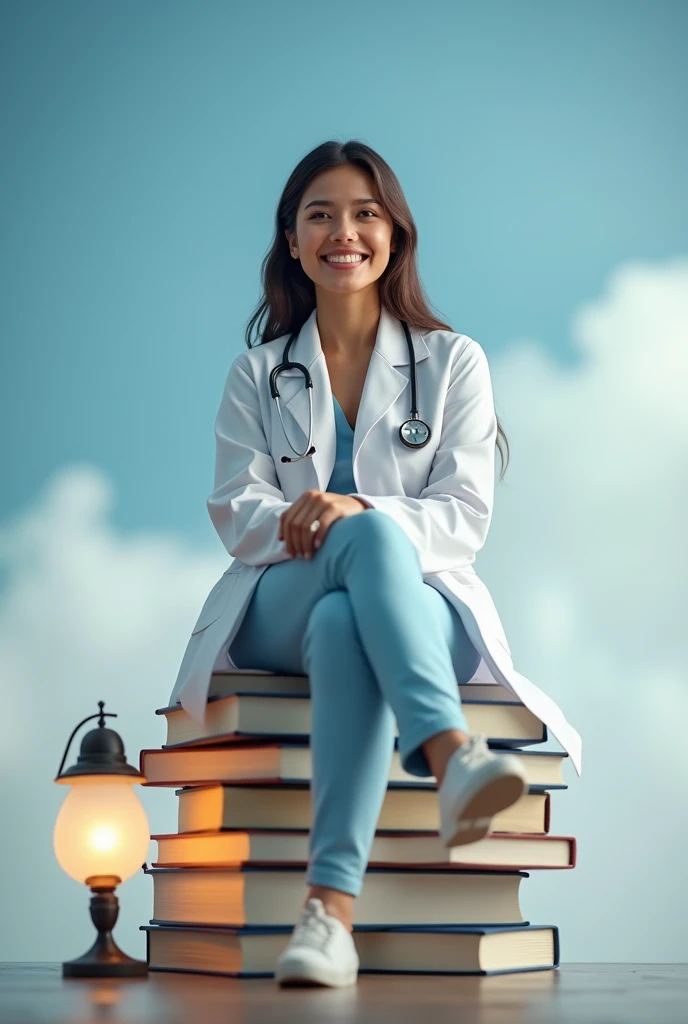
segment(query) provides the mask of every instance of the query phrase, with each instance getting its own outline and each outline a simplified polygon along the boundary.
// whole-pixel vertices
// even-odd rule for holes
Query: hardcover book
[[[250,784],[194,786],[175,791],[178,797],[178,832],[205,832],[225,829],[310,830],[312,823],[311,793],[308,784]],[[402,783],[390,783],[385,793],[377,827],[378,831],[439,833],[439,803],[436,789],[432,787],[408,786]],[[537,834],[549,832],[550,793],[528,791],[510,807],[493,817],[492,831]]]
[[[373,925],[520,924],[524,921],[519,902],[519,887],[525,872],[485,872],[438,869],[367,868],[362,891],[355,901],[355,923]],[[146,868],[152,879],[154,895],[152,924],[170,924],[223,925],[233,927],[294,924],[306,892],[306,872],[298,867],[260,867],[241,865],[233,867],[171,868]]]
[[[368,863],[372,867],[414,866],[423,867],[454,867],[468,869],[513,871],[537,869],[572,869],[576,862],[576,842],[574,837],[497,833],[493,832],[483,839],[468,845],[447,848],[437,835],[418,835],[406,833],[375,835]],[[158,858],[152,867],[173,866],[180,867],[225,866],[245,863],[265,865],[307,865],[309,856],[309,836],[306,832],[270,831],[250,829],[180,834],[161,834],[150,836],[158,845]]]
[[[216,782],[259,782],[263,781],[310,782],[312,778],[311,748],[302,742],[268,743],[252,743],[211,746],[177,746],[173,748],[141,750],[140,769],[149,786],[184,786]],[[527,785],[545,788],[567,788],[562,775],[563,762],[568,755],[562,752],[512,750],[526,771]],[[392,752],[388,781],[422,785],[437,784],[433,776],[423,778],[409,774],[402,768],[398,749]]]
[[[467,974],[486,975],[553,969],[559,965],[560,959],[558,928],[551,925],[521,925],[506,927],[481,925],[426,928],[361,928],[354,925],[354,940],[361,963],[359,973]],[[147,938],[147,961],[151,971],[179,971],[237,977],[273,977],[275,963],[287,944],[292,929],[288,926],[268,928],[238,928],[146,925],[141,927]]]
[[[311,705],[309,697],[284,694],[256,693],[232,693],[208,698],[204,723],[200,724],[179,704],[156,710],[156,714],[166,717],[167,735],[166,748],[182,743],[213,744],[249,739],[276,737],[309,737],[311,729]],[[543,723],[522,703],[467,700],[462,705],[471,733],[484,733],[492,744],[508,747],[547,741],[547,730]]]

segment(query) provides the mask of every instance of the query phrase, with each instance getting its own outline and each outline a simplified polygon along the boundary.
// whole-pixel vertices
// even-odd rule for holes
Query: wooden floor
[[[273,980],[238,980],[197,975],[151,973],[146,980],[90,981],[62,978],[60,964],[0,964],[0,1021],[4,1024],[83,1024],[102,1022],[137,1024],[339,1024],[539,1024],[685,1024],[688,1020],[688,965],[570,964],[551,971],[489,977],[399,976],[360,976],[358,984],[350,989],[279,989]]]

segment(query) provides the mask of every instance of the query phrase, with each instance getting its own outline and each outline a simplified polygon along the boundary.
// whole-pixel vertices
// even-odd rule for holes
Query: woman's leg
[[[358,895],[385,790],[393,738],[394,714],[380,687],[380,670],[386,673],[387,689],[415,732],[399,744],[406,769],[420,776],[432,775],[421,741],[465,726],[456,684],[472,677],[480,657],[468,638],[457,613],[438,591],[424,583],[415,550],[398,526],[382,513],[367,513],[333,523],[325,543],[310,563],[294,560],[273,565],[263,575],[230,652],[237,667],[251,667],[283,672],[307,672],[311,680],[313,722],[312,737],[314,813],[309,883]],[[414,702],[425,722],[418,727],[414,721]],[[358,625],[362,606],[365,630]],[[365,530],[356,525],[370,516]],[[361,633],[369,639],[367,651]]]
[[[349,594],[342,589],[325,594],[314,606],[303,640],[303,660],[311,681],[312,720],[311,743],[313,770],[312,793],[313,819],[310,840],[310,857],[307,881],[311,886],[324,887],[357,896],[360,891],[388,781],[390,763],[394,746],[394,714],[383,696],[361,643]]]
[[[311,746],[313,769],[312,795],[314,816],[311,834],[308,882],[313,886],[359,895],[388,782],[389,766],[394,743],[394,713],[383,696],[360,639],[350,596],[345,590],[329,592],[315,604],[301,645],[304,665],[311,680],[312,722]],[[437,616],[453,667],[456,683],[469,681],[481,659],[465,631],[458,614],[440,593],[425,583],[422,596],[430,612]],[[322,894],[311,889],[307,896]]]
[[[304,671],[300,647],[311,611],[319,599],[332,590],[348,591],[360,640],[383,695],[392,708],[399,727],[399,748],[404,769],[423,778],[432,774],[422,744],[447,729],[469,731],[461,708],[452,659],[446,640],[447,631],[431,602],[427,602],[421,567],[415,548],[400,527],[388,516],[377,510],[368,511],[333,522],[323,544],[310,561],[295,559],[270,566],[262,576],[230,651],[235,664],[281,672]]]
[[[329,591],[316,600],[303,622],[303,589],[288,587],[294,576],[303,576],[295,561],[270,567],[262,576],[258,586],[274,569],[293,568],[297,571],[274,573],[271,588],[264,587],[260,601],[252,601],[230,650],[236,667],[309,674],[311,694],[312,821],[306,902],[312,895],[321,898],[326,908],[351,929],[354,897],[359,894],[388,780],[389,766],[394,745],[394,714],[382,695],[359,639],[348,593],[341,589]],[[275,621],[278,599],[285,610],[301,609],[290,629],[288,612]],[[290,603],[290,594],[298,594],[296,605]],[[272,636],[269,646],[263,638]]]
[[[474,675],[482,658],[469,637],[458,612],[446,597],[429,584],[425,584],[425,595],[430,611],[441,630],[450,653],[457,685],[467,683]],[[467,737],[466,731],[452,729],[437,734],[423,743],[422,754],[418,751],[417,756],[420,764],[424,755],[432,775],[436,778],[438,785],[442,782],[446,766],[457,746],[463,743]]]

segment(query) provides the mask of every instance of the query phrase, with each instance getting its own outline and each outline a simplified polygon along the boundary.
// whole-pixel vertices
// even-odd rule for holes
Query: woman
[[[476,841],[488,833],[493,816],[518,800],[527,786],[519,758],[489,751],[484,735],[469,735],[457,684],[474,680],[481,658],[455,605],[441,592],[438,577],[461,579],[465,590],[479,589],[472,562],[485,541],[492,513],[495,446],[502,453],[486,357],[478,342],[453,331],[429,312],[416,269],[416,228],[395,175],[378,153],[358,142],[326,142],[307,155],[292,172],[278,205],[276,241],[264,263],[265,296],[248,325],[246,351],[231,366],[216,425],[217,450],[215,488],[207,503],[211,519],[235,563],[211,594],[191,637],[204,649],[189,647],[173,694],[190,710],[205,700],[210,663],[222,635],[231,667],[309,674],[312,700],[312,823],[306,897],[300,919],[275,968],[279,984],[355,984],[359,963],[351,932],[354,898],[360,893],[386,785],[397,720],[401,763],[413,775],[437,778],[442,841],[449,847]],[[565,734],[578,738],[554,704],[529,681],[515,673]],[[273,376],[291,332],[297,332],[287,359],[309,365],[314,388],[307,388],[300,370],[292,365]],[[485,616],[497,637],[493,657],[509,658],[508,644],[487,596]],[[414,372],[407,343],[413,346],[418,395],[414,404],[410,382]],[[243,574],[253,579],[239,600]],[[262,344],[250,346],[254,326]]]

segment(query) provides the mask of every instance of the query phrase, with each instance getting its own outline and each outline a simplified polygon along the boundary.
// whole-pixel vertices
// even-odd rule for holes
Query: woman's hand
[[[332,492],[323,492],[316,489],[310,489],[302,493],[281,516],[278,540],[284,540],[290,557],[302,557],[310,560],[313,553],[323,542],[331,524],[340,518],[357,514],[369,507],[357,498]],[[316,533],[311,532],[310,525],[317,518],[320,524]]]

